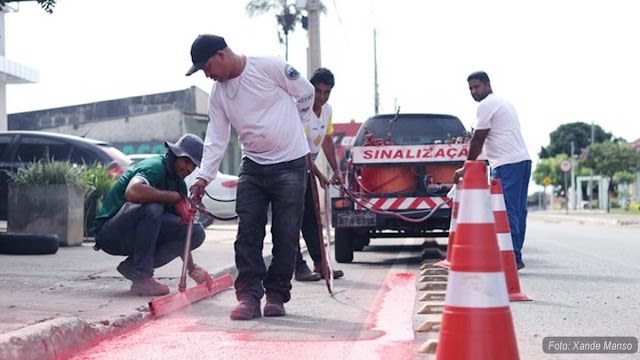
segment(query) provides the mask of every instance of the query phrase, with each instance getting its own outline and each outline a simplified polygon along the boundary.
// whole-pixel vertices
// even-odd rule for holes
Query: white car
[[[238,178],[237,176],[222,173],[218,171],[216,179],[211,182],[205,189],[206,193],[202,200],[202,204],[208,212],[222,219],[234,220],[237,216],[235,209],[236,201],[236,193]],[[205,228],[213,223],[214,218],[198,212],[196,216],[197,221],[201,222]],[[128,156],[135,164],[144,159],[155,156],[161,156],[158,154],[132,154]],[[187,189],[195,181],[199,168],[197,168],[194,172],[185,178]]]

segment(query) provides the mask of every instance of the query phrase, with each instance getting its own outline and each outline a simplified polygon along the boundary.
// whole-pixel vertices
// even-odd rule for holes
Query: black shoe
[[[231,312],[229,317],[233,320],[250,320],[256,318],[261,317],[260,308],[260,302],[250,299],[241,299]]]
[[[264,317],[276,317],[285,316],[286,312],[284,307],[284,303],[282,299],[279,295],[272,295],[267,297],[267,301],[264,307]]]
[[[517,266],[518,271],[519,270],[524,268],[525,266],[525,265],[522,261],[521,259],[520,261],[518,261],[516,262]]]
[[[320,278],[324,279],[324,273],[322,270],[322,265],[320,264],[315,264],[314,269],[315,272],[319,274],[320,274]],[[333,270],[333,278],[336,279],[340,278],[344,276],[344,272],[341,270],[335,269],[337,270]]]
[[[320,274],[316,272],[312,272],[310,268],[304,263],[302,265],[295,269],[294,278],[297,281],[317,281],[321,279],[321,275]]]

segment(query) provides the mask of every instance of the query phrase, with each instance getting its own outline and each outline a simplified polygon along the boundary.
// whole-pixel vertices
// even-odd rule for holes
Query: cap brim
[[[203,69],[205,64],[205,62],[203,62],[201,63],[193,64],[191,68],[189,69],[185,75],[188,76],[189,76],[198,71]]]
[[[189,158],[198,168],[200,165],[200,159],[195,159],[189,154],[171,142],[165,141],[165,147],[169,149],[176,157],[185,157]]]

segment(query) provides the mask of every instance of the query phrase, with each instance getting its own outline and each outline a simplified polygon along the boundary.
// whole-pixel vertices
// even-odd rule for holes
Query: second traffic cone
[[[452,249],[455,241],[455,237],[456,221],[459,205],[457,186],[454,185],[451,190],[453,199],[452,213],[450,223],[448,240],[446,257],[445,259],[435,263],[433,266],[440,267],[448,269],[450,268],[450,264]],[[462,180],[458,181],[461,185]]]
[[[504,270],[506,279],[506,283],[510,301],[531,301],[531,299],[521,291],[513,246],[510,228],[500,179],[491,179],[491,197],[492,207],[495,219],[496,232]]]
[[[436,359],[459,360],[519,360],[516,338],[507,293],[505,278],[499,253],[487,177],[486,162],[478,161],[465,161],[464,182],[460,194],[460,201],[456,227],[456,238],[452,255],[442,320],[436,355]]]

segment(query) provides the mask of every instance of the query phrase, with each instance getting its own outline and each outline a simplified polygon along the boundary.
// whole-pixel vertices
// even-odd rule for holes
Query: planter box
[[[61,246],[80,246],[84,239],[84,190],[78,187],[67,185],[25,185],[9,184],[9,190],[7,231],[18,233],[37,233],[54,234],[58,236]]]

